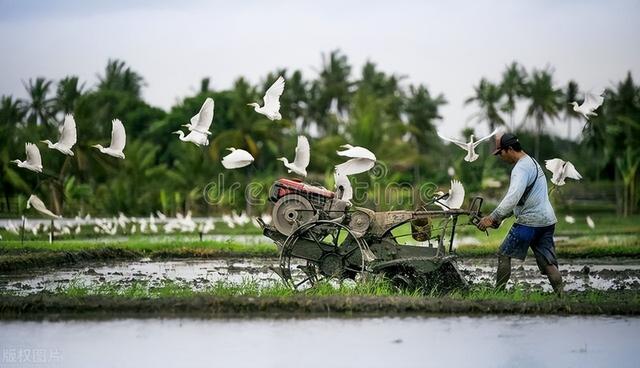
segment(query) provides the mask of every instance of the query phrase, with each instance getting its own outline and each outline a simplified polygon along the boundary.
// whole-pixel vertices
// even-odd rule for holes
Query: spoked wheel
[[[303,225],[294,231],[286,240],[283,245],[280,257],[280,275],[285,283],[295,288],[312,286],[319,282],[330,279],[339,279],[353,278],[365,269],[365,260],[369,260],[371,253],[365,241],[358,238],[344,225],[325,220],[321,220]]]

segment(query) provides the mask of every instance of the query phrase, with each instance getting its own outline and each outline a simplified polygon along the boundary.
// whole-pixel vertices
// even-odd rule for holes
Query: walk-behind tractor
[[[456,209],[426,210],[436,201],[444,197],[436,198],[416,211],[398,211],[376,212],[367,208],[351,206],[349,202],[339,199],[339,194],[323,188],[288,179],[279,179],[272,186],[268,200],[273,203],[272,222],[268,225],[261,221],[264,234],[276,243],[280,252],[279,265],[273,269],[286,283],[296,288],[309,286],[326,279],[355,279],[358,274],[379,274],[389,279],[400,288],[431,290],[435,289],[443,291],[466,286],[467,282],[456,266],[456,256],[452,249],[456,226],[478,223],[483,198],[474,197],[468,210]],[[394,235],[392,231],[409,222],[411,231],[406,234]],[[419,245],[401,245],[397,240],[404,236],[411,236]],[[459,216],[468,216],[469,222],[459,222]]]

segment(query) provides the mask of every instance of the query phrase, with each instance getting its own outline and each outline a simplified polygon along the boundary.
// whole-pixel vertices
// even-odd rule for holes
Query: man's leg
[[[498,257],[498,263],[496,279],[496,290],[501,291],[505,290],[507,282],[509,281],[511,273],[511,258],[505,255],[499,254]]]
[[[555,293],[562,296],[563,290],[563,282],[562,277],[557,267],[553,264],[545,265],[545,272],[552,287]]]

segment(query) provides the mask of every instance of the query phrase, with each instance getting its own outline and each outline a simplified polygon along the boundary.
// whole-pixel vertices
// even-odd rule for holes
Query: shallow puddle
[[[0,322],[0,366],[95,367],[304,367],[413,367],[436,366],[471,367],[637,367],[637,342],[640,338],[640,318],[590,317],[547,317],[493,316],[489,317],[378,318],[362,319],[241,319],[219,320],[169,319],[138,319],[91,321],[29,322],[22,321]]]
[[[189,285],[196,290],[205,288],[216,282],[240,283],[251,280],[263,285],[279,282],[279,278],[270,268],[278,265],[278,259],[257,259],[233,259],[156,261],[144,260],[133,262],[99,263],[86,264],[80,267],[45,268],[6,275],[0,275],[0,291],[11,291],[24,295],[44,290],[53,290],[71,285],[92,286],[107,282],[125,286],[137,282],[156,284],[166,281],[175,281]],[[617,289],[640,290],[640,262],[625,260],[608,259],[604,260],[571,260],[571,264],[561,260],[560,269],[564,279],[566,290],[580,290],[593,289],[602,290]],[[510,286],[516,285],[531,290],[551,290],[549,283],[540,273],[533,259],[526,262],[513,262]],[[458,264],[468,281],[474,284],[482,283],[493,284],[495,277],[496,263],[495,259],[466,259]]]

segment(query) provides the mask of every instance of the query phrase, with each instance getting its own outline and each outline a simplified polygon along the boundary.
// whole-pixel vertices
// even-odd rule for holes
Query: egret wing
[[[76,144],[77,140],[77,136],[76,123],[74,118],[72,114],[67,114],[64,121],[62,133],[59,142],[70,149]]]
[[[25,144],[26,156],[26,161],[35,166],[42,166],[42,161],[40,152],[38,148],[35,144],[31,143],[27,143]]]
[[[112,122],[112,134],[110,148],[117,151],[121,151],[124,149],[126,142],[126,134],[125,129],[122,123],[119,119],[114,119]]]
[[[467,150],[467,144],[458,140],[446,137],[442,135],[438,132],[438,136],[442,139],[453,143],[457,145],[462,148],[462,149]]]
[[[493,136],[498,132],[498,129],[495,129],[493,132],[486,136],[480,139],[475,142],[474,141],[473,147],[476,147],[481,143],[487,140]]]
[[[275,112],[279,111],[280,107],[280,103],[279,99],[283,92],[285,83],[284,79],[281,75],[269,88],[266,92],[264,98],[264,109],[270,112]]]
[[[212,124],[212,120],[214,115],[214,102],[212,98],[207,98],[198,114],[192,118],[192,122],[193,128],[189,129],[198,131],[202,133],[206,133],[209,129],[210,125]],[[195,125],[193,119],[197,117]]]
[[[376,156],[369,150],[363,147],[358,146],[352,147],[343,151],[336,151],[337,154],[344,157],[357,158],[364,158],[369,159],[375,161],[377,160]]]
[[[565,170],[566,177],[578,180],[582,179],[582,177],[571,162],[567,161],[566,163]]]
[[[375,161],[367,159],[361,158],[353,158],[341,164],[335,166],[335,170],[338,175],[353,175],[365,172],[371,169],[375,165]]]
[[[451,209],[460,209],[464,201],[465,194],[465,190],[463,186],[460,181],[456,180],[451,180],[451,186],[450,195],[447,201],[447,206]]]
[[[309,165],[310,159],[310,146],[308,140],[305,136],[298,136],[298,140],[296,150],[294,161],[294,165],[300,168],[305,169]]]

